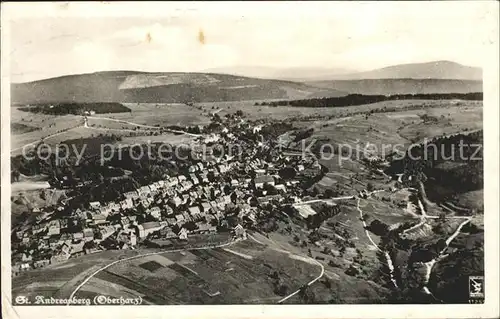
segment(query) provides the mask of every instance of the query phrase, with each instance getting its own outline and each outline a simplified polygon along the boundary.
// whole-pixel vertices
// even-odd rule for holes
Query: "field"
[[[11,133],[14,135],[26,133],[39,129],[32,126],[20,123],[11,123]]]
[[[353,210],[349,209],[345,210],[340,214],[324,222],[319,231],[320,237],[327,236],[315,244],[310,242],[304,247],[292,239],[296,234],[300,240],[300,242],[307,241],[308,232],[292,225],[293,235],[283,230],[263,236],[259,234],[254,234],[256,239],[280,251],[288,251],[298,256],[306,256],[310,250],[312,257],[324,267],[324,276],[308,288],[309,303],[380,303],[389,292],[380,282],[378,272],[379,262],[374,249],[368,249],[364,250],[362,246],[367,246],[368,242],[360,221],[355,217],[357,213],[352,206]],[[346,270],[354,263],[353,259],[357,256],[356,249],[362,249],[362,257],[359,261],[363,264],[361,273],[354,275],[346,275]],[[340,253],[341,247],[336,241],[345,241],[343,230],[349,232],[356,244],[356,248],[347,248],[343,254]],[[299,295],[295,295],[284,303],[291,304],[304,303],[304,298]],[[335,228],[328,226],[328,222],[339,222]],[[326,246],[328,252],[324,251]]]
[[[481,103],[476,101],[428,100],[413,100],[387,101],[370,104],[345,107],[328,107],[324,108],[306,107],[276,107],[257,105],[254,103],[261,103],[261,100],[253,100],[251,101],[223,102],[198,103],[207,112],[213,112],[220,109],[219,115],[222,116],[229,113],[231,114],[240,109],[249,119],[259,119],[298,120],[303,119],[320,121],[340,117],[345,117],[354,114],[369,112],[372,110],[383,109],[383,108],[390,109],[394,108],[399,109],[403,112],[405,108],[421,108],[425,110],[435,108],[453,108],[449,112],[454,114],[462,109],[476,109],[480,113],[482,112]],[[388,112],[388,116],[397,112]]]
[[[13,126],[11,140],[11,148],[13,156],[21,154],[23,146],[38,143],[42,137],[45,143],[51,146],[72,139],[96,137],[100,135],[114,135],[124,137],[130,137],[126,142],[133,144],[144,141],[143,137],[149,137],[145,140],[152,140],[168,141],[169,143],[186,142],[184,137],[171,134],[164,134],[160,137],[154,136],[157,131],[156,126],[187,125],[209,124],[209,114],[194,107],[181,104],[126,104],[133,112],[101,114],[88,118],[88,127],[84,127],[84,117],[76,115],[70,115],[60,116],[22,112],[16,107],[11,107],[11,121]],[[134,125],[134,123],[144,125],[140,126]],[[113,121],[118,120],[124,122]]]
[[[274,303],[283,297],[276,294],[273,273],[277,272],[281,283],[287,287],[290,293],[320,274],[320,268],[316,265],[292,258],[286,253],[273,250],[266,246],[248,239],[227,247],[192,251],[164,253],[119,263],[100,273],[81,289],[77,296],[87,296],[101,292],[100,287],[107,286],[106,292],[113,296],[122,296],[122,291],[136,296],[140,296],[149,303],[158,304],[209,304]]]
[[[30,128],[29,130],[17,130],[13,129],[11,132],[11,150],[20,154],[22,146],[31,143],[39,141],[41,137],[45,137],[56,134],[62,131],[68,130],[83,124],[83,118],[78,116],[71,115],[59,116],[41,114],[37,114],[21,111],[15,107],[11,107],[11,126],[17,127],[22,126],[26,126]],[[64,133],[56,136],[64,135]]]
[[[50,265],[42,269],[34,270],[24,273],[12,279],[12,293],[14,297],[19,294],[29,297],[40,295],[47,297],[54,297],[67,298],[75,287],[86,277],[102,265],[117,259],[121,256],[134,255],[136,251],[106,251],[67,260],[69,261],[63,263]]]
[[[305,129],[314,129],[313,134],[306,139],[288,145],[298,150],[304,149],[313,143],[319,148],[322,144],[327,144],[323,148],[323,159],[322,164],[328,167],[330,171],[345,178],[352,172],[358,173],[363,169],[359,162],[350,160],[360,160],[366,155],[376,155],[384,157],[395,151],[404,151],[413,142],[422,142],[425,138],[430,139],[444,135],[448,135],[461,132],[474,131],[482,128],[482,108],[475,105],[450,105],[443,107],[435,107],[422,110],[353,115],[341,118],[329,119],[327,116],[310,121],[293,121],[295,127]],[[331,153],[333,145],[343,152],[342,158]],[[436,119],[431,123],[428,118]]]
[[[357,139],[367,142],[385,141],[389,143],[397,143],[419,138],[482,128],[482,111],[478,102],[468,101],[464,102],[444,101],[390,101],[358,106],[333,108],[277,107],[254,105],[256,101],[203,103],[193,106],[183,104],[131,103],[125,105],[133,111],[125,113],[102,114],[88,119],[88,127],[83,127],[83,117],[70,115],[56,116],[23,112],[15,107],[11,108],[11,123],[18,128],[12,131],[12,149],[15,154],[20,153],[22,146],[39,141],[41,137],[46,137],[46,143],[55,144],[68,139],[96,136],[100,134],[113,134],[122,136],[139,135],[149,135],[151,131],[157,131],[154,127],[159,126],[209,124],[210,114],[218,111],[219,117],[241,110],[250,119],[269,119],[294,121],[294,126],[315,126],[315,137],[335,137],[334,141],[341,143],[351,142]],[[363,113],[383,108],[402,108],[402,112],[374,113],[367,118]],[[437,117],[440,121],[440,125],[429,125],[418,117],[424,114]],[[422,106],[421,110],[407,111],[403,108]],[[145,125],[144,127],[134,125],[134,123]],[[119,122],[108,119],[123,121]]]
[[[104,115],[101,116],[127,121],[131,121],[135,123],[149,125],[153,126],[158,125],[162,126],[179,125],[185,126],[188,125],[197,125],[210,123],[209,114],[203,114],[202,111],[193,106],[189,106],[184,104],[171,104],[149,103],[125,103],[125,105],[133,111],[129,113],[119,113]]]

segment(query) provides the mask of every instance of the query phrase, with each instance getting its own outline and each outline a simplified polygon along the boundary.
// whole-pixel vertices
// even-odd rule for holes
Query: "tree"
[[[321,239],[319,233],[316,231],[312,231],[309,235],[308,237],[310,242],[313,243],[319,241]]]
[[[335,194],[333,190],[331,189],[327,189],[324,193],[324,197],[327,198],[331,198],[335,196]]]
[[[326,286],[324,287],[331,288],[331,283],[329,279],[327,277],[322,283]]]
[[[263,189],[267,191],[267,195],[276,195],[278,192],[276,188],[272,185],[268,183],[264,183],[263,188]]]
[[[315,299],[315,296],[311,289],[310,288],[309,290],[307,285],[305,285],[301,287],[299,291],[299,296],[303,299],[305,303],[314,303]]]
[[[292,167],[285,167],[281,169],[280,169],[279,173],[280,177],[286,180],[295,178],[296,174],[296,170]]]
[[[198,229],[198,225],[195,223],[191,221],[186,223],[182,226],[187,229],[186,230],[190,231],[194,231],[194,230]]]
[[[280,296],[286,296],[288,291],[288,287],[287,286],[283,284],[280,284],[276,287],[275,292],[276,294]]]
[[[442,212],[439,214],[439,222],[443,223],[446,222],[446,213]]]
[[[367,190],[369,191],[373,191],[374,187],[372,183],[370,181],[367,185]]]

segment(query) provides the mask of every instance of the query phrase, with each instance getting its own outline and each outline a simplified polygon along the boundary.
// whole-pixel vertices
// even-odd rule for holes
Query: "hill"
[[[236,66],[234,67],[224,67],[205,70],[205,72],[228,74],[253,77],[267,79],[274,79],[294,81],[302,82],[311,81],[328,80],[342,75],[355,73],[355,70],[342,68],[303,67],[280,68],[257,66]]]
[[[358,79],[427,79],[450,79],[471,80],[482,81],[482,72],[481,68],[466,66],[450,61],[434,61],[433,62],[404,64],[396,65],[364,72],[354,73],[338,76],[337,79],[353,80]]]
[[[11,88],[12,104],[19,104],[50,103],[57,102],[107,102],[130,103],[175,103],[232,101],[270,99],[343,96],[347,93],[331,89],[318,87],[296,82],[275,80],[268,80],[222,74],[198,73],[152,73],[129,71],[110,71],[87,74],[72,75],[25,83],[12,83]]]
[[[269,79],[276,79],[303,82],[331,81],[336,80],[355,80],[378,79],[428,79],[441,80],[445,79],[477,81],[482,81],[482,71],[480,68],[467,66],[451,61],[432,61],[432,62],[395,65],[373,70],[360,72],[345,68],[313,67],[302,67],[280,68],[253,66],[242,66],[215,68],[206,70],[206,72],[238,75]],[[377,83],[366,82],[367,85],[373,85]],[[408,93],[405,91],[399,91],[393,93]],[[436,82],[429,83],[430,84],[441,84]],[[428,93],[423,91],[415,93]],[[358,92],[367,94],[369,92]]]
[[[372,95],[381,94],[385,95],[404,94],[419,94],[442,93],[461,93],[482,92],[482,81],[471,80],[443,79],[412,79],[408,78],[402,79],[395,79],[372,79],[350,80],[334,80],[306,82],[307,84],[321,88],[327,89],[331,89],[348,92],[352,94],[365,94]]]

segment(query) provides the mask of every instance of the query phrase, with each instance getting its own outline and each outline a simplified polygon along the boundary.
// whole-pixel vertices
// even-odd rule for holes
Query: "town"
[[[198,138],[190,151],[193,156],[177,170],[171,170],[160,179],[121,194],[120,198],[110,202],[90,201],[82,208],[71,209],[70,200],[64,201],[54,207],[35,208],[32,213],[36,216],[33,222],[22,225],[13,231],[12,242],[12,266],[14,276],[23,271],[65,261],[71,258],[111,249],[136,249],[140,247],[158,247],[154,243],[171,239],[186,240],[189,236],[222,233],[227,233],[237,237],[245,236],[245,230],[266,222],[267,215],[277,208],[310,199],[307,188],[323,174],[323,168],[312,155],[288,154],[282,151],[273,134],[262,132],[263,124],[256,125],[245,120],[243,114],[239,112],[222,118],[213,113],[210,126],[202,128],[204,134]],[[315,213],[306,207],[297,211],[303,219]],[[230,147],[238,145],[239,154],[231,154]],[[207,149],[227,152],[217,156]]]

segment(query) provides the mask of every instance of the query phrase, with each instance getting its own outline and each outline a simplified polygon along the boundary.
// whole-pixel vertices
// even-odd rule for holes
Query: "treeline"
[[[80,170],[79,166],[94,162],[98,163],[100,153],[101,145],[106,144],[112,144],[121,140],[121,136],[111,135],[101,135],[94,137],[74,139],[68,140],[60,144],[58,148],[51,149],[51,153],[46,147],[46,143],[41,142],[27,152],[26,156],[18,155],[11,158],[11,165],[12,171],[16,171],[28,176],[32,176],[40,174],[45,174],[60,179],[68,175],[63,169]],[[77,167],[76,163],[79,155],[82,155],[81,162]],[[85,176],[90,173],[82,168],[81,173]]]
[[[132,112],[129,108],[120,103],[108,102],[104,102],[100,103],[67,103],[45,104],[40,104],[29,106],[19,108],[19,110],[27,112],[38,113],[53,115],[65,115],[69,114],[78,115],[83,115],[86,111],[88,112],[93,111],[97,114],[106,113],[113,113]]]
[[[351,94],[346,96],[308,99],[294,100],[287,100],[268,102],[263,102],[259,105],[275,106],[316,107],[340,107],[351,106],[375,103],[384,101],[403,100],[452,100],[456,99],[461,100],[468,100],[483,101],[483,92],[476,92],[474,93],[469,93],[423,94],[410,94],[384,95],[373,95]]]

